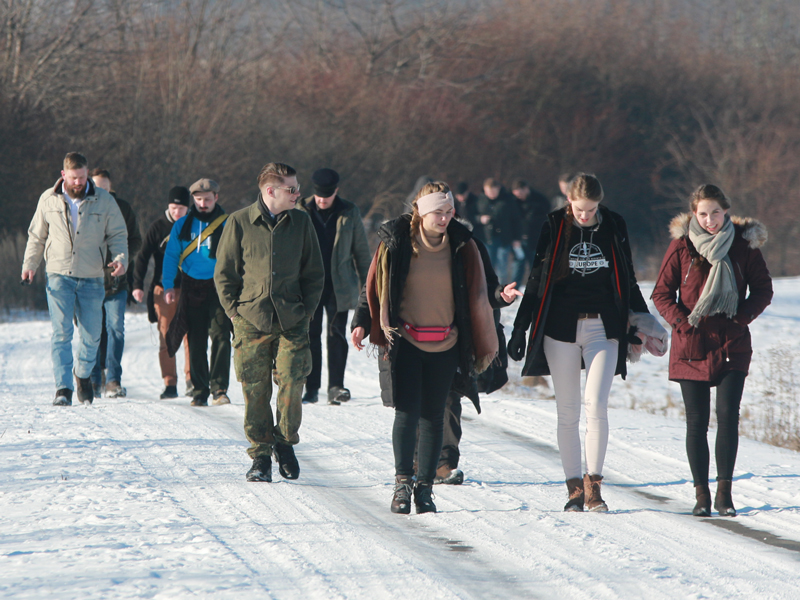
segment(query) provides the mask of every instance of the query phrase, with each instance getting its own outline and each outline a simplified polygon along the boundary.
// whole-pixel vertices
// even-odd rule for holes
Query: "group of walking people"
[[[522,294],[514,282],[501,284],[491,262],[503,252],[479,239],[470,220],[459,213],[466,203],[442,181],[427,182],[414,196],[411,211],[383,224],[378,231],[379,244],[371,258],[358,207],[338,196],[339,174],[328,168],[313,173],[314,194],[302,200],[296,170],[283,163],[267,163],[257,177],[259,192],[254,204],[228,215],[218,202],[219,184],[207,178],[170,191],[167,211],[150,228],[136,262],[132,297],[142,303],[148,262],[155,258],[155,272],[147,299],[151,320],[158,323],[164,399],[178,396],[174,356],[182,342],[186,347],[193,406],[230,403],[227,394],[231,352],[245,402],[244,429],[253,462],[246,480],[271,482],[273,457],[283,478],[298,479],[300,468],[295,454],[304,403],[316,403],[320,386],[322,317],[327,314],[328,402],[337,406],[352,396],[343,383],[348,344],[345,331],[348,310],[354,309],[349,340],[357,350],[375,346],[383,404],[395,408],[391,434],[396,472],[390,510],[399,514],[435,512],[433,483],[462,483],[464,474],[457,470],[461,396],[470,398],[480,413],[479,391],[492,391],[505,384],[505,339],[498,312],[522,297],[507,348],[509,358],[523,362],[522,375],[551,376],[557,405],[557,437],[567,489],[566,511],[608,511],[601,489],[609,433],[608,400],[614,376],[623,376],[645,349],[658,357],[665,354],[669,335],[648,310],[635,276],[627,225],[622,216],[605,207],[603,187],[595,176],[578,172],[565,186],[566,203],[544,216]],[[717,485],[714,506],[721,515],[735,516],[731,487],[738,442],[739,407],[752,351],[748,326],[772,300],[771,278],[759,248],[766,240],[766,230],[758,221],[728,216],[730,201],[718,187],[704,184],[691,195],[690,211],[672,220],[672,237],[651,298],[673,331],[668,378],[680,383],[687,412],[687,452],[696,491],[695,516],[711,516],[708,432],[711,387],[716,388],[717,436]],[[110,194],[88,182],[88,163],[69,153],[60,180],[41,197],[29,230],[22,280],[30,283],[43,257],[46,261],[48,303],[53,324],[53,359],[57,390],[54,404],[71,405],[73,372],[80,401],[92,401],[91,385],[85,389],[96,360],[100,334],[93,312],[102,304],[104,265],[115,278],[124,275],[131,254],[122,215]],[[73,315],[81,331],[78,363],[73,367],[71,344]],[[587,411],[583,452],[579,427],[582,403]],[[206,357],[209,334],[212,340],[211,365]],[[273,381],[278,389],[272,410]]]

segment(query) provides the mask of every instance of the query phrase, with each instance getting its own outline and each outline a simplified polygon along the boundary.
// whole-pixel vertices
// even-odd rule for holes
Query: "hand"
[[[509,304],[513,303],[517,297],[522,297],[523,293],[516,289],[515,290],[516,282],[512,282],[504,287],[500,294],[504,301]]]
[[[491,216],[489,215],[480,215],[480,220],[481,224],[486,225],[491,221]]]
[[[117,276],[115,277],[121,276],[125,274],[125,267],[122,262],[118,261],[113,261],[106,266],[114,269],[111,273],[111,276]]]
[[[136,302],[140,303],[143,301],[144,297],[144,293],[142,289],[134,289],[132,293],[133,297],[136,301]]]
[[[22,281],[25,282],[32,283],[35,274],[35,270],[23,270],[22,273],[21,278],[22,276]]]
[[[524,357],[526,348],[526,331],[518,328],[514,328],[510,339],[507,346],[508,356],[515,361],[520,361]]]
[[[355,349],[359,351],[365,347],[362,342],[366,334],[364,327],[356,327],[351,334],[351,340]]]
[[[175,298],[176,296],[174,288],[172,288],[168,290],[165,290],[164,295],[164,299],[166,304],[171,304],[175,302]]]

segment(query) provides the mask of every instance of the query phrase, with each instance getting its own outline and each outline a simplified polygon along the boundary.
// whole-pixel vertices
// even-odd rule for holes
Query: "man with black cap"
[[[177,371],[175,357],[168,355],[166,343],[166,335],[176,310],[177,304],[167,304],[164,299],[164,289],[162,281],[162,265],[166,246],[174,223],[186,215],[191,203],[191,195],[187,187],[175,186],[169,192],[168,207],[162,215],[151,224],[140,252],[137,256],[133,276],[133,298],[140,303],[145,299],[144,282],[151,256],[154,262],[153,276],[147,296],[148,315],[150,322],[158,324],[159,340],[159,363],[165,388],[160,397],[162,399],[178,397],[177,386]],[[188,341],[184,335],[185,365],[185,379],[187,388],[191,388],[190,361]],[[175,297],[180,300],[180,273],[174,281]]]
[[[455,186],[456,211],[459,216],[469,222],[472,227],[473,236],[485,243],[486,242],[482,225],[479,218],[478,209],[478,197],[469,190],[469,184],[465,181],[461,181]]]
[[[230,372],[231,348],[231,323],[220,303],[214,282],[217,248],[228,216],[218,203],[219,185],[214,181],[203,177],[190,186],[193,202],[187,215],[180,219],[173,225],[163,259],[162,281],[165,290],[164,299],[168,305],[176,301],[175,282],[179,268],[181,272],[181,298],[166,337],[169,356],[174,356],[185,334],[188,335],[191,380],[193,385],[191,406],[207,406],[209,394],[213,396],[212,405],[230,404],[227,394]],[[212,340],[210,364],[207,355],[209,336]]]
[[[320,168],[312,174],[313,195],[299,201],[297,207],[309,213],[317,235],[325,269],[325,280],[322,296],[309,326],[309,335],[312,358],[312,370],[306,382],[303,402],[314,403],[318,401],[318,391],[321,385],[322,355],[321,337],[323,312],[327,314],[328,404],[338,405],[350,399],[350,391],[344,387],[344,376],[348,351],[348,341],[346,331],[348,311],[356,307],[361,289],[366,280],[371,258],[365,230],[359,209],[356,205],[338,196],[339,174],[331,168]]]

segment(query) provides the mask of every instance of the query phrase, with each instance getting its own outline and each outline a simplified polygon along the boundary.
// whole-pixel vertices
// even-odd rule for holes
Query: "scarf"
[[[697,220],[696,216],[692,216],[689,226],[689,238],[699,254],[709,261],[711,269],[702,292],[694,308],[688,318],[690,324],[696,327],[702,317],[721,313],[731,318],[735,317],[738,307],[738,291],[732,265],[728,253],[734,238],[735,229],[730,217],[726,214],[723,226],[717,234],[713,235],[702,228]]]

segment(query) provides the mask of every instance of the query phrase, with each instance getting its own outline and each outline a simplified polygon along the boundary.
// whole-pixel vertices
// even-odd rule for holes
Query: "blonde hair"
[[[63,161],[63,171],[85,168],[88,168],[88,161],[85,156],[77,152],[69,152],[65,157]]]
[[[419,251],[417,246],[416,237],[419,233],[422,222],[422,217],[419,213],[417,202],[420,198],[429,194],[440,192],[447,194],[450,190],[448,183],[441,181],[435,181],[426,184],[418,191],[412,203],[412,207],[411,232],[410,230],[413,255],[417,256]]]
[[[267,184],[283,184],[286,177],[290,177],[296,175],[296,170],[287,164],[279,163],[269,163],[264,166],[259,174],[257,179],[259,188],[260,188]]]

